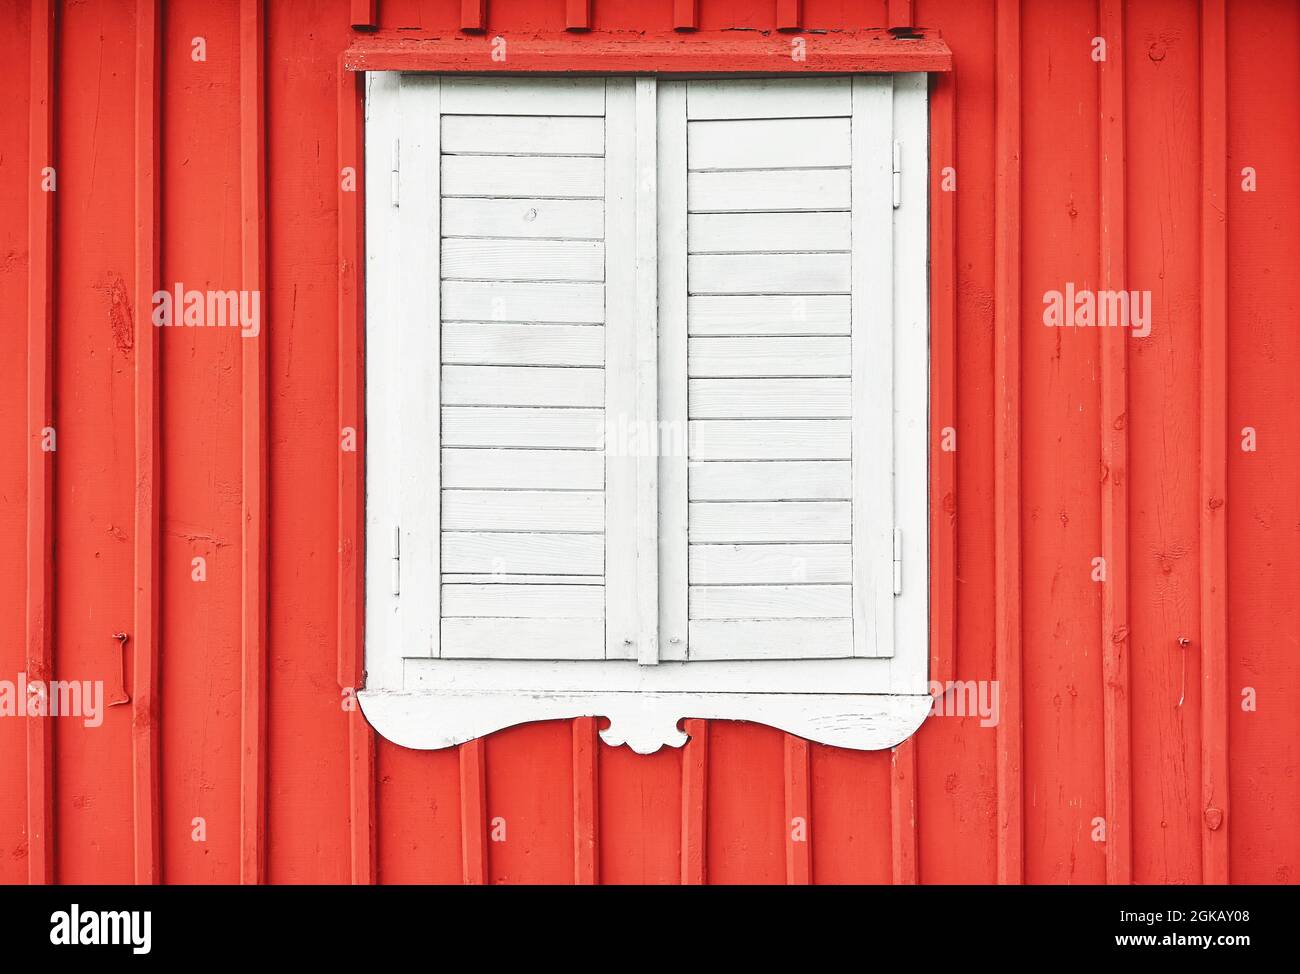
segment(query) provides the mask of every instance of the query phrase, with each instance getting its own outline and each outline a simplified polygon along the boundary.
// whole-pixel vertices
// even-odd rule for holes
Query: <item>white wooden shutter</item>
[[[886,75],[807,79],[705,80],[664,84],[660,139],[674,144],[661,165],[661,371],[684,372],[686,383],[665,387],[661,412],[687,419],[687,456],[664,458],[665,535],[662,539],[665,628],[684,635],[682,658],[694,660],[794,659],[893,655],[893,332],[892,79]]]

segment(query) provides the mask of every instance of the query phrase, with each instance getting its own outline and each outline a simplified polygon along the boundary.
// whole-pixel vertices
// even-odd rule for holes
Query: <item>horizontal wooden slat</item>
[[[506,573],[493,574],[485,573],[443,573],[441,579],[443,584],[527,584],[600,585],[604,583],[601,575],[573,575]]]
[[[796,620],[694,620],[688,624],[689,657],[693,660],[787,659],[840,658],[852,656],[852,629],[850,619],[800,619]]]
[[[696,462],[690,463],[688,471],[688,495],[691,500],[711,501],[788,500],[848,500],[851,496],[851,465],[849,461]]]
[[[441,396],[444,405],[548,406],[571,407],[599,407],[604,401],[604,373],[600,368],[553,368],[474,366],[445,366],[441,373]]]
[[[501,490],[472,490],[450,489],[442,491],[441,525],[443,531],[570,532],[601,532],[604,527],[604,492]]]
[[[844,253],[779,254],[749,254],[693,255],[688,258],[688,289],[691,294],[762,294],[785,293],[820,294],[848,294],[851,286],[850,254]]]
[[[851,345],[848,337],[693,337],[688,340],[688,375],[692,378],[757,377],[845,377],[851,375]]]
[[[693,544],[688,548],[689,582],[696,585],[767,584],[826,584],[851,582],[851,544],[758,544],[736,545]]]
[[[604,244],[600,241],[521,240],[494,238],[475,239],[458,238],[443,240],[441,252],[441,272],[444,280],[543,281],[580,281],[599,282],[604,280]]]
[[[688,383],[688,412],[691,419],[761,418],[816,418],[823,417],[846,418],[851,417],[851,380],[847,378],[728,378],[724,379],[691,379]]]
[[[577,574],[602,576],[604,563],[604,541],[601,535],[562,535],[558,534],[458,533],[442,533],[441,542],[441,566],[446,573],[531,574]]]
[[[462,155],[442,157],[441,193],[448,197],[515,197],[600,198],[603,194],[603,159],[587,157],[502,156]]]
[[[851,163],[850,122],[849,118],[780,118],[757,120],[692,121],[688,128],[688,158],[691,171],[711,170],[843,167]]]
[[[688,325],[690,336],[745,335],[849,335],[851,322],[849,295],[704,295],[688,298]]]
[[[444,154],[466,153],[470,154],[582,155],[601,156],[604,149],[604,119],[597,117],[559,116],[443,115],[441,149]]]
[[[440,111],[444,114],[504,115],[566,115],[599,116],[604,114],[605,98],[605,84],[602,78],[524,78],[457,77],[441,79]]]
[[[693,420],[688,423],[689,457],[693,460],[851,460],[851,439],[850,420]]]
[[[604,323],[604,285],[591,283],[519,283],[448,281],[441,285],[441,314],[443,321],[483,322]]]
[[[688,177],[688,207],[691,212],[717,212],[847,210],[851,201],[849,169],[793,169],[743,172],[712,172],[690,173]]]
[[[441,352],[443,364],[546,366],[601,366],[604,361],[606,335],[602,327],[586,325],[501,324],[480,322],[443,324]]]
[[[523,408],[513,407],[443,407],[442,412],[442,447],[517,447],[524,448],[601,449],[603,442],[604,410],[593,409]]]
[[[787,542],[847,542],[851,541],[850,504],[846,502],[709,503],[691,502],[688,506],[688,536],[691,543],[733,544]]]
[[[851,247],[850,213],[839,212],[778,213],[719,213],[693,214],[688,217],[688,247],[691,254],[718,252],[805,252],[848,251]]]
[[[689,119],[731,119],[848,116],[852,110],[850,77],[828,77],[824,78],[728,79],[689,81],[687,97],[687,115]]]
[[[441,453],[441,475],[443,488],[491,489],[495,488],[524,489],[599,490],[603,488],[605,460],[600,452],[593,450],[537,450],[443,449]]]
[[[851,585],[776,585],[690,586],[688,590],[690,619],[836,618],[849,616],[851,612]]]
[[[442,585],[442,617],[561,618],[578,618],[601,619],[604,614],[604,586],[542,585]]]
[[[552,238],[561,239],[603,239],[603,200],[540,199],[536,198],[504,199],[469,198],[449,198],[442,201],[441,231],[444,237]]]
[[[604,659],[604,623],[602,619],[582,618],[555,619],[465,618],[444,618],[441,623],[441,657],[451,659]]]

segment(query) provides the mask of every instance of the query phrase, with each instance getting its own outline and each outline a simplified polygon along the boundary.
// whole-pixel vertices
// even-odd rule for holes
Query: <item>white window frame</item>
[[[854,227],[887,214],[893,223],[892,247],[871,255],[854,248],[854,318],[867,309],[858,287],[875,270],[874,292],[891,286],[894,315],[892,350],[854,341],[854,377],[886,354],[893,359],[887,382],[868,386],[893,402],[893,469],[882,463],[873,495],[855,490],[854,527],[892,501],[894,559],[854,567],[855,631],[874,635],[852,658],[706,661],[673,659],[686,620],[685,523],[684,458],[638,458],[637,491],[651,495],[617,527],[654,573],[639,571],[615,619],[607,608],[607,639],[633,647],[627,658],[595,660],[458,660],[437,658],[438,599],[406,599],[400,626],[394,590],[438,592],[439,463],[436,439],[424,454],[402,442],[400,416],[413,409],[421,429],[438,428],[439,329],[417,326],[438,320],[438,233],[429,234],[419,214],[439,213],[438,168],[418,160],[438,157],[438,125],[417,124],[438,101],[438,76],[372,71],[366,84],[366,217],[367,321],[396,323],[383,332],[367,327],[367,407],[365,688],[357,694],[363,713],[379,734],[406,747],[437,750],[524,722],[585,716],[609,718],[601,738],[644,754],[687,742],[679,723],[686,718],[754,720],[821,743],[866,750],[892,747],[910,736],[929,714],[929,519],[928,97],[926,74],[855,75],[854,84],[892,95],[893,153],[854,154]],[[654,76],[637,76],[624,89],[636,104],[635,166],[625,176],[660,214],[653,227],[637,226],[635,280],[623,283],[636,319],[637,382],[627,408],[644,421],[685,419],[685,282],[686,255],[655,247],[655,238],[684,232],[686,167],[656,168],[655,160],[684,144],[684,131],[672,138],[675,114]],[[859,604],[861,572],[874,576],[869,591],[891,610],[892,632],[867,628],[881,613]],[[854,476],[874,433],[854,423]],[[901,593],[894,594],[894,579],[874,577],[902,564]],[[859,186],[874,194],[874,208],[859,206]],[[391,582],[400,551],[400,585]],[[431,178],[405,178],[418,170]],[[872,649],[885,643],[893,655]]]

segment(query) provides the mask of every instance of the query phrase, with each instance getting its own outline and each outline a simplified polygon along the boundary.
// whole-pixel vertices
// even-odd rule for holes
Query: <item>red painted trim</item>
[[[892,881],[895,885],[914,885],[918,883],[918,859],[916,741],[914,736],[891,750],[891,859]]]
[[[799,31],[802,26],[802,0],[776,0],[776,26],[779,31]]]
[[[931,573],[930,612],[930,680],[945,683],[956,678],[956,617],[957,451],[942,449],[945,428],[957,429],[956,356],[956,190],[944,190],[946,168],[956,169],[955,114],[956,95],[954,74],[931,75],[930,135],[931,181],[930,190],[931,410],[930,517]]]
[[[675,30],[682,31],[693,31],[698,29],[699,23],[698,0],[673,0],[673,25]]]
[[[913,26],[913,0],[887,0],[887,26],[892,28]]]
[[[486,797],[486,741],[481,738],[459,745],[459,758],[462,862],[463,882],[468,885],[484,885],[488,883],[488,827]]]
[[[462,31],[471,32],[481,32],[486,29],[487,11],[487,0],[461,0],[460,27]]]
[[[690,737],[682,749],[681,880],[682,885],[704,885],[707,880],[707,843],[709,728],[708,720],[688,719],[683,722],[683,729]]]
[[[810,885],[812,881],[812,867],[811,846],[812,840],[810,747],[807,741],[793,735],[784,734],[784,780],[786,847],[786,880],[788,885]],[[803,836],[796,841],[796,832]]]
[[[597,735],[597,720],[593,716],[574,719],[571,726],[572,743],[573,823],[574,839],[574,882],[578,885],[596,885],[599,881],[599,816],[598,807],[599,785],[599,741]]]
[[[161,811],[159,698],[160,564],[160,497],[161,411],[159,371],[160,331],[151,324],[152,297],[160,282],[160,98],[161,32],[159,0],[138,0],[136,14],[135,104],[135,470],[133,630],[130,637],[133,655],[132,720],[132,779],[134,838],[134,877],[136,884],[158,884],[161,880]]]
[[[242,478],[241,747],[241,883],[266,882],[266,741],[267,525],[267,343],[265,177],[265,28],[263,0],[240,0],[240,127],[241,256],[243,288],[261,292],[259,335],[242,338]]]
[[[591,29],[592,0],[565,0],[565,22],[566,30],[573,31],[585,31]]]
[[[48,681],[53,675],[53,643],[54,475],[55,451],[42,450],[43,428],[54,427],[54,275],[55,193],[42,190],[42,168],[55,165],[55,53],[57,32],[54,5],[50,0],[33,0],[31,18],[30,110],[29,271],[27,357],[27,415],[29,442],[27,461],[26,588],[25,670],[29,681]],[[54,823],[53,728],[48,716],[26,718],[27,879],[34,885],[54,882]]]
[[[391,70],[506,72],[717,72],[722,65],[729,72],[766,72],[783,73],[951,71],[952,52],[941,38],[933,33],[914,40],[898,40],[886,30],[868,29],[815,35],[807,40],[805,60],[793,61],[787,36],[741,31],[735,37],[681,32],[669,38],[602,34],[575,45],[572,33],[542,33],[511,40],[507,61],[493,60],[490,37],[359,36],[344,54],[345,66],[352,71]]]
[[[375,784],[375,733],[358,708],[347,712],[349,760],[349,838],[351,881],[353,885],[369,885],[378,882],[376,837],[377,799]]]
[[[375,29],[378,25],[378,0],[350,0],[350,26],[356,29]]]
[[[1023,714],[1021,658],[1020,409],[1021,167],[1021,73],[1020,0],[1001,0],[996,10],[994,299],[995,419],[994,437],[995,605],[995,672],[999,685],[1001,713],[997,728],[998,882],[1017,884],[1023,882]]]
[[[1130,884],[1132,873],[1132,763],[1129,704],[1129,554],[1127,456],[1127,344],[1129,339],[1125,329],[1112,328],[1099,331],[1101,394],[1101,454],[1103,469],[1101,496],[1102,555],[1107,572],[1102,589],[1102,623],[1103,707],[1106,811],[1106,876],[1109,884]],[[1108,56],[1100,64],[1100,148],[1101,288],[1116,291],[1126,288],[1126,166],[1124,104],[1124,0],[1100,0],[1100,35],[1107,40]]]
[[[1227,604],[1226,507],[1227,453],[1227,123],[1226,17],[1224,0],[1203,0],[1201,9],[1202,219],[1201,391],[1200,582],[1202,686],[1202,883],[1222,884],[1229,883],[1228,679],[1226,612]]]
[[[363,77],[343,70],[340,63],[338,97],[339,261],[339,479],[338,483],[339,557],[337,677],[341,692],[354,692],[362,687],[364,606],[360,571],[364,547],[363,420],[364,293],[362,268],[364,185],[363,132],[364,126]],[[375,753],[374,732],[358,709],[345,713],[348,721],[350,839],[352,883],[364,885],[377,881]],[[343,428],[355,430],[356,452],[342,452]],[[344,169],[352,169],[351,189],[345,189]]]

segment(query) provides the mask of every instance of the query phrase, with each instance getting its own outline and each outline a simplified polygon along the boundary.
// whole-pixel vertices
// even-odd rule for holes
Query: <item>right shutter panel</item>
[[[891,80],[886,77],[695,81],[686,84],[686,352],[688,439],[686,479],[688,658],[694,660],[826,658],[892,655],[892,269]]]

